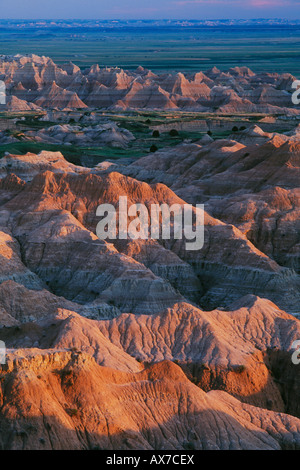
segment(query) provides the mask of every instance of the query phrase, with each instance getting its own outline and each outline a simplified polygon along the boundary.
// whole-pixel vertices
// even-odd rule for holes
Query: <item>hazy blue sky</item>
[[[121,19],[149,19],[168,18],[173,19],[242,18],[279,18],[300,19],[300,0],[199,0],[82,0],[4,0],[0,0],[2,19],[8,18],[33,19],[42,18],[46,19],[53,18],[108,19],[116,18]]]

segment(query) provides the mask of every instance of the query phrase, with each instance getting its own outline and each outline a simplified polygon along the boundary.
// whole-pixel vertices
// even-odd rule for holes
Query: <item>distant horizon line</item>
[[[102,21],[143,21],[147,22],[156,21],[188,21],[192,22],[205,21],[263,21],[278,21],[285,22],[283,21],[291,22],[300,21],[300,17],[291,19],[292,18],[273,17],[275,18],[270,17],[240,18],[200,18],[198,19],[186,18],[125,18],[69,18],[18,18],[6,17],[8,18],[1,18],[0,22],[5,21],[11,20],[16,21],[95,21],[93,22]]]

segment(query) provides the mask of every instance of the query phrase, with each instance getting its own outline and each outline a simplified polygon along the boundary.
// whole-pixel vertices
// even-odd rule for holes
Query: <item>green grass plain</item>
[[[282,27],[207,28],[192,28],[185,31],[182,27],[180,30],[133,29],[131,31],[107,30],[95,32],[86,31],[81,34],[74,34],[71,27],[69,31],[61,30],[51,35],[38,34],[39,32],[26,33],[17,30],[13,33],[9,33],[4,30],[0,31],[0,52],[4,54],[31,53],[49,56],[56,62],[60,63],[71,60],[82,68],[97,63],[101,66],[117,66],[127,69],[133,69],[140,65],[158,71],[166,71],[175,70],[188,71],[205,70],[215,65],[223,70],[236,66],[246,65],[255,71],[280,72],[289,72],[300,77],[300,62],[299,58],[300,40],[300,26],[291,26],[287,28]]]
[[[17,120],[15,129],[5,131],[10,135],[18,139],[18,142],[0,145],[0,158],[4,156],[6,151],[12,154],[24,154],[28,152],[38,154],[41,150],[60,151],[69,162],[79,165],[92,166],[105,160],[114,160],[127,158],[134,159],[140,158],[150,152],[151,145],[155,145],[159,150],[172,147],[185,141],[196,142],[206,133],[201,131],[187,131],[179,130],[177,136],[171,136],[169,130],[161,132],[158,137],[153,137],[153,128],[167,123],[173,125],[176,129],[176,123],[192,121],[203,118],[207,119],[211,118],[216,119],[216,115],[187,112],[172,112],[139,111],[127,113],[99,112],[101,116],[117,123],[119,127],[129,130],[136,139],[129,143],[128,148],[123,148],[111,146],[99,146],[87,147],[74,145],[52,144],[23,140],[22,131],[27,130],[37,130],[61,123],[40,121],[35,113],[26,113],[24,120]],[[215,131],[212,135],[214,139],[225,138],[232,133],[231,127],[226,131]],[[1,113],[0,118],[4,120],[20,118],[22,113]],[[220,118],[227,120],[234,126],[235,121],[240,121],[239,115]],[[250,121],[255,121],[262,116],[250,116]],[[66,113],[65,122],[68,123],[68,113]],[[249,122],[249,116],[246,121]]]

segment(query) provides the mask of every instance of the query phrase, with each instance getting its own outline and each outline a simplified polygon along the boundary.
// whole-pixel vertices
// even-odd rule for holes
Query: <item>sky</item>
[[[11,18],[18,19],[134,19],[222,19],[229,18],[235,19],[270,18],[300,19],[300,0],[49,0],[0,0],[1,12],[1,19]]]

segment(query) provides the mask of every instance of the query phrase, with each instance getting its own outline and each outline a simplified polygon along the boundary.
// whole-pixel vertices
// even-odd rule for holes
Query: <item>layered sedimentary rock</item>
[[[277,306],[269,301],[252,296],[246,296],[224,310],[204,312],[186,303],[180,303],[165,311],[153,316],[123,314],[114,319],[99,323],[100,330],[117,346],[143,362],[169,360],[174,361],[182,367],[193,381],[204,390],[222,389],[244,401],[259,406],[284,411],[288,405],[291,410],[292,398],[285,404],[280,386],[271,371],[275,361],[276,351],[291,351],[293,343],[299,338],[300,321],[279,310]],[[271,349],[274,356],[271,361],[270,353]]]
[[[1,447],[7,449],[157,449],[183,449],[249,449],[274,450],[299,448],[300,421],[296,418],[280,413],[264,410],[244,404],[223,392],[211,392],[207,394],[188,381],[178,366],[169,362],[160,363],[140,372],[127,373],[100,366],[88,355],[74,352],[57,352],[49,350],[43,353],[36,350],[29,352],[20,350],[17,354],[8,355],[7,371],[2,372],[1,391]],[[12,392],[3,394],[3,389],[8,384]]]
[[[23,259],[29,268],[44,280],[54,292],[76,302],[91,302],[99,297],[106,302],[112,302],[116,307],[133,311],[139,308],[145,311],[158,310],[180,298],[180,294],[209,308],[227,304],[247,293],[265,296],[291,311],[298,300],[297,279],[258,249],[233,225],[228,225],[205,214],[204,247],[196,253],[186,250],[185,240],[165,240],[162,244],[141,240],[137,243],[129,240],[123,243],[112,241],[115,245],[98,240],[95,233],[97,223],[96,210],[100,203],[109,203],[117,207],[120,195],[127,196],[129,205],[143,201],[150,210],[150,204],[184,204],[183,200],[162,184],[152,186],[116,173],[102,174],[93,173],[70,164],[71,173],[63,173],[57,168],[62,156],[57,155],[59,161],[54,161],[54,172],[48,171],[33,176],[42,163],[51,168],[54,155],[43,153],[41,159],[32,155],[23,158],[21,168],[19,157],[6,157],[17,174],[32,180],[19,193],[3,206],[0,215],[4,225],[10,228],[21,245]],[[24,175],[23,163],[26,158],[28,175]],[[285,279],[289,279],[287,288]],[[75,251],[77,256],[70,256]]]
[[[24,133],[22,140],[25,141],[33,141],[54,144],[84,146],[104,146],[108,144],[114,147],[126,148],[129,142],[136,140],[132,133],[124,129],[121,129],[112,123],[110,124],[101,124],[96,126],[84,127],[68,125],[56,125],[40,131],[28,131]]]
[[[157,152],[152,156],[144,156],[127,167],[119,165],[113,169],[151,183],[161,182],[167,184],[179,196],[191,203],[204,203],[207,211],[215,217],[238,228],[255,247],[282,266],[289,269],[282,270],[282,279],[279,283],[286,284],[284,279],[293,278],[293,272],[299,273],[299,154],[300,156],[299,139],[296,132],[289,136],[264,133],[255,126],[251,133],[247,130],[237,133],[236,137],[239,141],[223,139],[195,144],[182,144],[171,150],[167,149]],[[299,279],[296,275],[295,289],[299,291]],[[290,306],[294,312],[299,312],[295,302],[294,307]],[[253,142],[247,143],[250,134],[252,134]],[[231,260],[231,266],[235,265]]]
[[[289,74],[277,74],[255,73],[246,67],[234,67],[223,73],[215,67],[207,71],[190,74],[177,73],[171,74],[155,74],[140,67],[133,71],[125,71],[119,68],[100,68],[97,64],[82,71],[73,62],[58,66],[49,58],[32,55],[23,57],[24,56],[2,56],[0,63],[0,78],[6,82],[8,94],[23,101],[22,107],[35,105],[45,108],[71,109],[88,107],[92,108],[131,109],[141,108],[166,110],[179,109],[208,112],[217,111],[226,114],[238,113],[299,114],[299,108],[292,103],[291,97],[293,90],[291,86],[295,78]]]

